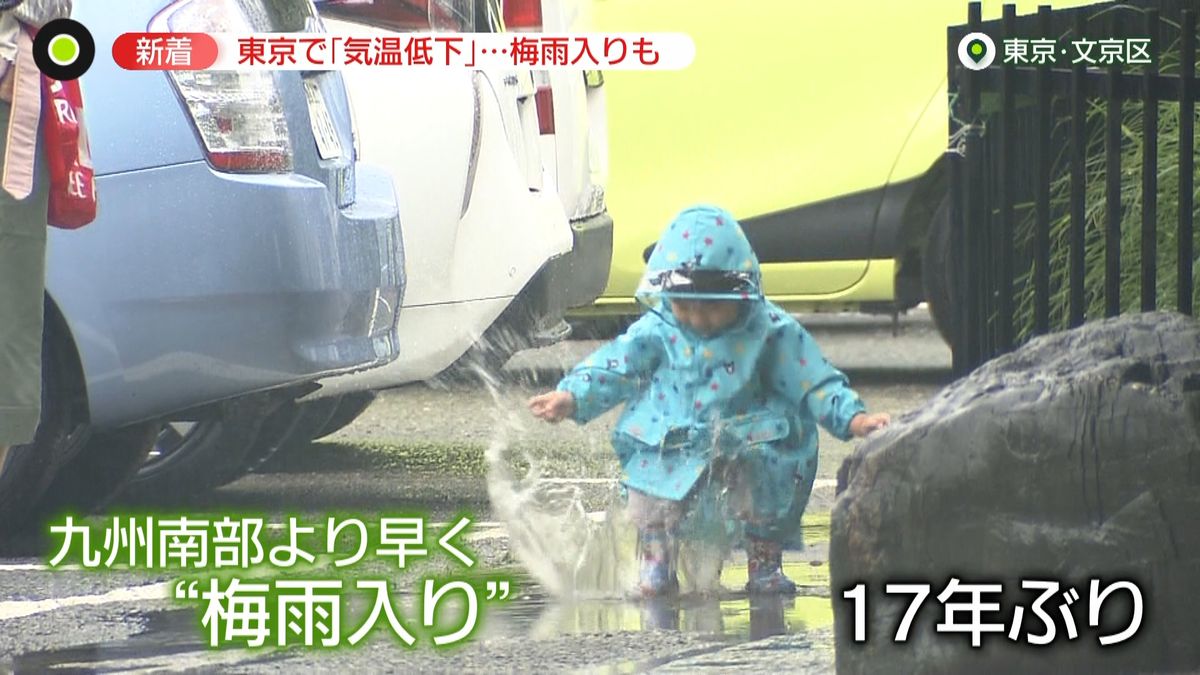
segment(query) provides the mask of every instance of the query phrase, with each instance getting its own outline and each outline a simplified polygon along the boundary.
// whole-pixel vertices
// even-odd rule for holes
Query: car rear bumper
[[[79,232],[51,233],[47,285],[67,320],[83,365],[93,422],[103,427],[147,419],[204,403],[385,363],[397,356],[396,317],[404,291],[403,252],[397,206],[390,178],[382,171],[360,164],[357,173],[357,200],[349,207],[338,209],[325,185],[300,175],[235,175],[215,172],[201,162],[107,176],[97,180],[102,209],[96,222]]]
[[[542,287],[536,290],[542,294],[542,308],[545,314],[561,317],[568,309],[589,305],[601,295],[608,282],[613,248],[613,218],[605,211],[585,219],[571,222],[574,244],[571,251],[548,261],[536,281]]]

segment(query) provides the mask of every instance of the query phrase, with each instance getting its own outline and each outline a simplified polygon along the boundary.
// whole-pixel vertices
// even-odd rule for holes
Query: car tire
[[[57,322],[53,321],[52,307],[48,304],[46,308],[47,323],[43,335],[42,360],[41,417],[32,443],[11,446],[0,467],[0,536],[20,535],[37,532],[40,525],[37,517],[39,503],[51,484],[59,467],[67,463],[83,445],[87,437],[86,410],[71,348]]]
[[[56,516],[63,512],[86,514],[102,510],[121,492],[137,472],[153,449],[161,427],[159,423],[144,423],[104,433],[93,433],[81,450],[58,470],[39,505],[39,512],[47,516]]]
[[[263,422],[272,406],[264,399],[257,396],[220,403],[213,414],[184,429],[168,423],[162,426],[150,455],[137,471],[120,498],[121,502],[158,504],[176,501],[180,498],[205,492],[240,477],[248,454],[254,445]]]
[[[943,198],[933,216],[922,252],[922,280],[925,296],[934,324],[944,340],[953,348],[962,329],[961,312],[958,299],[954,291],[956,287],[955,258],[952,249],[951,226],[948,199]]]
[[[372,391],[344,395],[340,397],[336,408],[333,414],[323,427],[314,435],[313,440],[320,439],[333,434],[347,427],[366,411],[377,398],[377,394]]]
[[[254,471],[281,451],[309,444],[332,418],[340,402],[339,396],[304,402],[289,401],[282,404],[265,420],[253,446],[247,454],[242,473],[249,473]]]
[[[622,334],[639,318],[640,314],[631,314],[627,315],[571,318],[570,322],[572,326],[572,331],[571,335],[573,339],[600,340],[611,340]]]

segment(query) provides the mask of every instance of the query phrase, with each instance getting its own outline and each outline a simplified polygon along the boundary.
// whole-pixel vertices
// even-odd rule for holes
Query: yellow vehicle
[[[739,217],[763,264],[765,289],[772,300],[793,311],[848,309],[900,311],[927,299],[945,335],[944,277],[948,224],[943,158],[948,140],[946,26],[967,22],[967,0],[825,2],[788,0],[736,2],[709,0],[596,0],[593,10],[596,29],[613,32],[667,31],[689,33],[697,48],[691,67],[673,72],[605,72],[609,129],[608,205],[616,223],[609,285],[596,304],[577,313],[583,317],[637,313],[633,294],[643,267],[643,254],[678,210],[697,201],[721,204]],[[1001,1],[983,2],[984,19],[1000,16]],[[1036,12],[1037,2],[1018,2],[1018,13]],[[1055,3],[1056,8],[1089,3],[1076,0]]]

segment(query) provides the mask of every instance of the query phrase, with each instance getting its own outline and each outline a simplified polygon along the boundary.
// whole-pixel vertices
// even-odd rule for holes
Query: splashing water
[[[496,515],[508,525],[511,553],[546,590],[558,598],[583,599],[626,598],[637,581],[636,529],[626,513],[618,485],[613,481],[600,511],[589,512],[580,483],[545,475],[539,458],[515,449],[510,440],[528,432],[530,424],[537,424],[525,409],[514,410],[502,396],[498,380],[486,371],[478,374],[494,399],[495,431],[485,453],[488,470],[488,494]],[[681,589],[684,593],[714,593],[720,589],[720,575],[726,551],[721,546],[691,541],[682,543],[678,561]],[[522,475],[513,470],[516,459],[530,466]]]
[[[489,497],[497,515],[508,525],[511,552],[540,584],[557,597],[588,598],[621,597],[634,583],[636,576],[633,526],[624,515],[613,488],[605,511],[591,514],[586,510],[582,491],[578,485],[547,480],[543,475],[536,458],[521,454],[531,467],[524,476],[515,476],[510,466],[509,432],[524,425],[510,414],[508,424],[500,425],[486,452]]]

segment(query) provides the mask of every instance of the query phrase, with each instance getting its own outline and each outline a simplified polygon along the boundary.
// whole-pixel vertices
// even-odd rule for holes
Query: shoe
[[[639,558],[639,577],[638,590],[642,597],[658,597],[677,594],[679,590],[679,585],[675,566],[676,546],[674,539],[667,531],[660,529],[647,529],[639,532],[638,550]]]
[[[780,543],[761,539],[747,538],[748,581],[744,590],[751,594],[776,594],[791,595],[796,593],[797,585],[782,572],[782,547]]]

